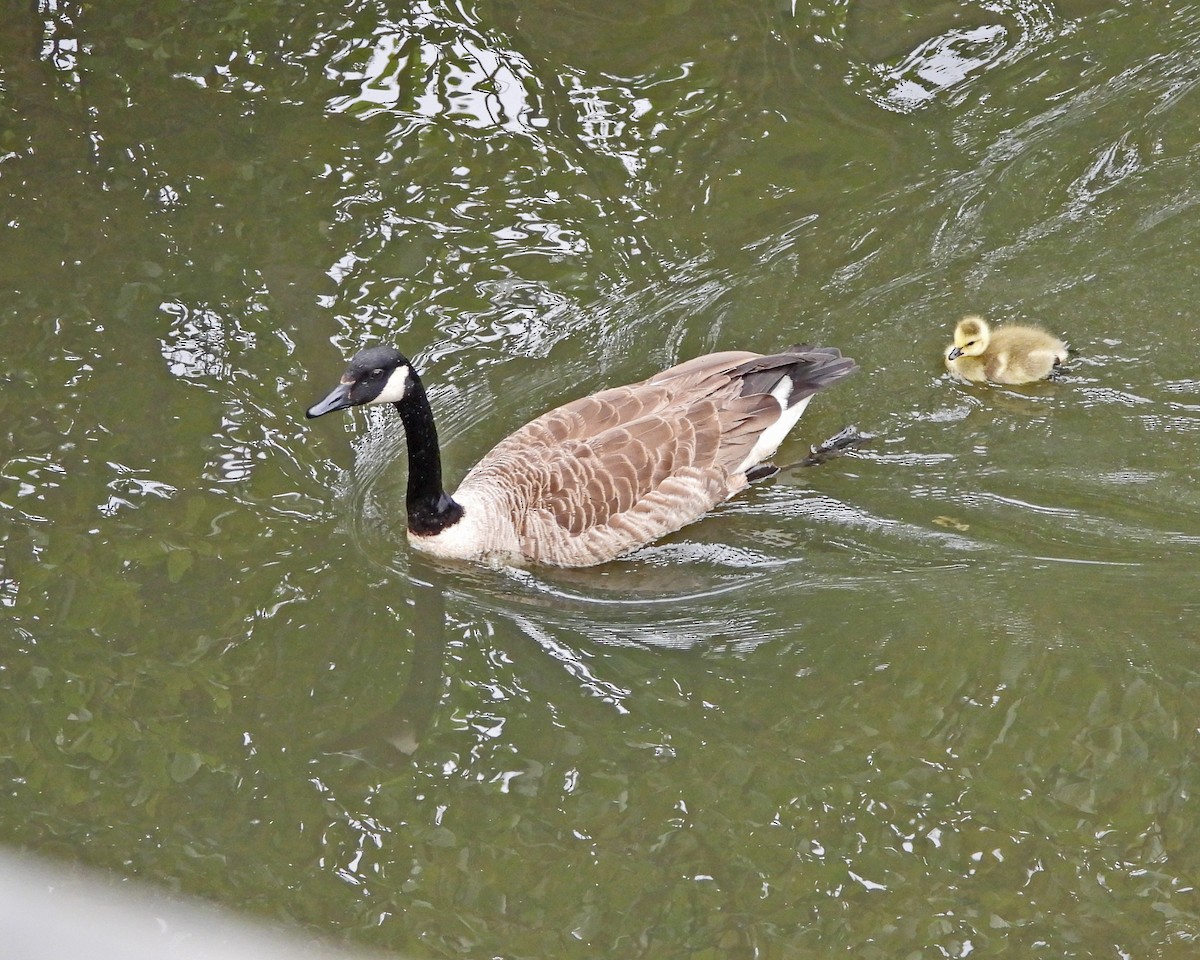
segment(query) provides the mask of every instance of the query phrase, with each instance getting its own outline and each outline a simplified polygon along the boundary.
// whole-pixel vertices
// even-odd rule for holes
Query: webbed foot
[[[794,465],[798,467],[807,466],[816,466],[843,454],[849,450],[869,443],[874,439],[874,435],[861,433],[855,425],[850,425],[820,444],[811,447],[809,455]]]

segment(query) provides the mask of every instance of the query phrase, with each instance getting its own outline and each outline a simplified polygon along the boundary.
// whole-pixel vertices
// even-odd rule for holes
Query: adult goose
[[[405,428],[409,461],[407,494],[408,536],[414,548],[437,556],[498,564],[530,562],[577,568],[608,561],[688,524],[774,468],[763,466],[798,420],[814,393],[854,372],[857,365],[834,348],[796,346],[770,356],[731,350],[690,359],[638,383],[604,390],[547,412],[502,440],[470,470],[452,497],[444,489],[435,421],[422,383],[410,360],[390,346],[374,346],[356,353],[337,387],[306,411],[309,419],[357,405],[393,403]]]
[[[956,325],[952,342],[945,350],[945,363],[949,372],[961,378],[975,382],[989,381],[1009,385],[1023,384],[1046,378],[1068,359],[1068,347],[1061,339],[1038,327],[1009,324],[992,329],[981,316],[965,316]]]

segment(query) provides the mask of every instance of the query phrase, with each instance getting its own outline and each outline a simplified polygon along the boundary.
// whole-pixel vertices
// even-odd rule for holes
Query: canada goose
[[[954,340],[945,353],[946,368],[952,373],[967,380],[979,382],[988,381],[1004,384],[1022,384],[1045,378],[1068,358],[1068,348],[1062,340],[1037,327],[1014,325],[1005,325],[992,330],[981,316],[967,316],[959,321],[954,332]]]
[[[404,425],[409,461],[407,495],[408,537],[414,548],[442,557],[498,563],[530,561],[571,568],[606,562],[688,524],[772,470],[758,466],[772,456],[816,392],[852,373],[857,365],[834,348],[796,346],[772,356],[734,350],[693,358],[635,384],[605,390],[547,412],[502,440],[470,470],[452,497],[444,490],[434,418],[422,382],[409,360],[391,346],[373,346],[355,354],[337,388],[307,410],[309,419],[357,405],[393,403]]]

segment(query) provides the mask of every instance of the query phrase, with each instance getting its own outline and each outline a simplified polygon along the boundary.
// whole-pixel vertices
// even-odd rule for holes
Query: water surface
[[[19,6],[0,25],[0,273],[2,280],[0,601],[9,613],[0,668],[1,841],[376,947],[423,956],[1190,956],[1200,928],[1195,827],[1200,408],[1194,329],[1200,10],[1186,3],[708,3],[343,5],[330,10],[231,0],[198,8],[162,3]],[[403,542],[404,437],[388,411],[303,421],[356,347],[383,339],[414,355],[432,392],[451,478],[516,426],[554,404],[713,348],[766,349],[800,340],[839,346],[864,369],[815,401],[783,460],[853,422],[877,439],[820,468],[787,470],[691,527],[624,560],[585,571],[489,570],[414,557]],[[985,388],[949,381],[938,358],[960,314],[1046,324],[1078,351],[1062,377],[1026,388]]]

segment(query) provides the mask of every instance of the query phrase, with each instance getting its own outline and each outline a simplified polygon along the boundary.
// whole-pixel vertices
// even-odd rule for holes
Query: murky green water
[[[1200,209],[1200,8],[1180,2],[764,3],[461,4],[54,3],[8,4],[0,24],[1,600],[6,616],[0,666],[0,842],[112,870],[360,943],[434,957],[1190,957],[1200,930],[1197,739],[1200,395],[1195,315]],[[382,338],[416,356],[431,387],[453,479],[504,434],[553,404],[708,349],[827,342],[858,358],[864,372],[817,398],[787,456],[853,422],[878,439],[823,468],[789,471],[635,558],[591,570],[510,572],[436,565],[409,552],[402,538],[403,438],[389,411],[306,424],[302,415],[357,345]],[[1065,377],[1025,389],[961,387],[941,374],[939,354],[962,312],[1046,323],[1079,351]]]

